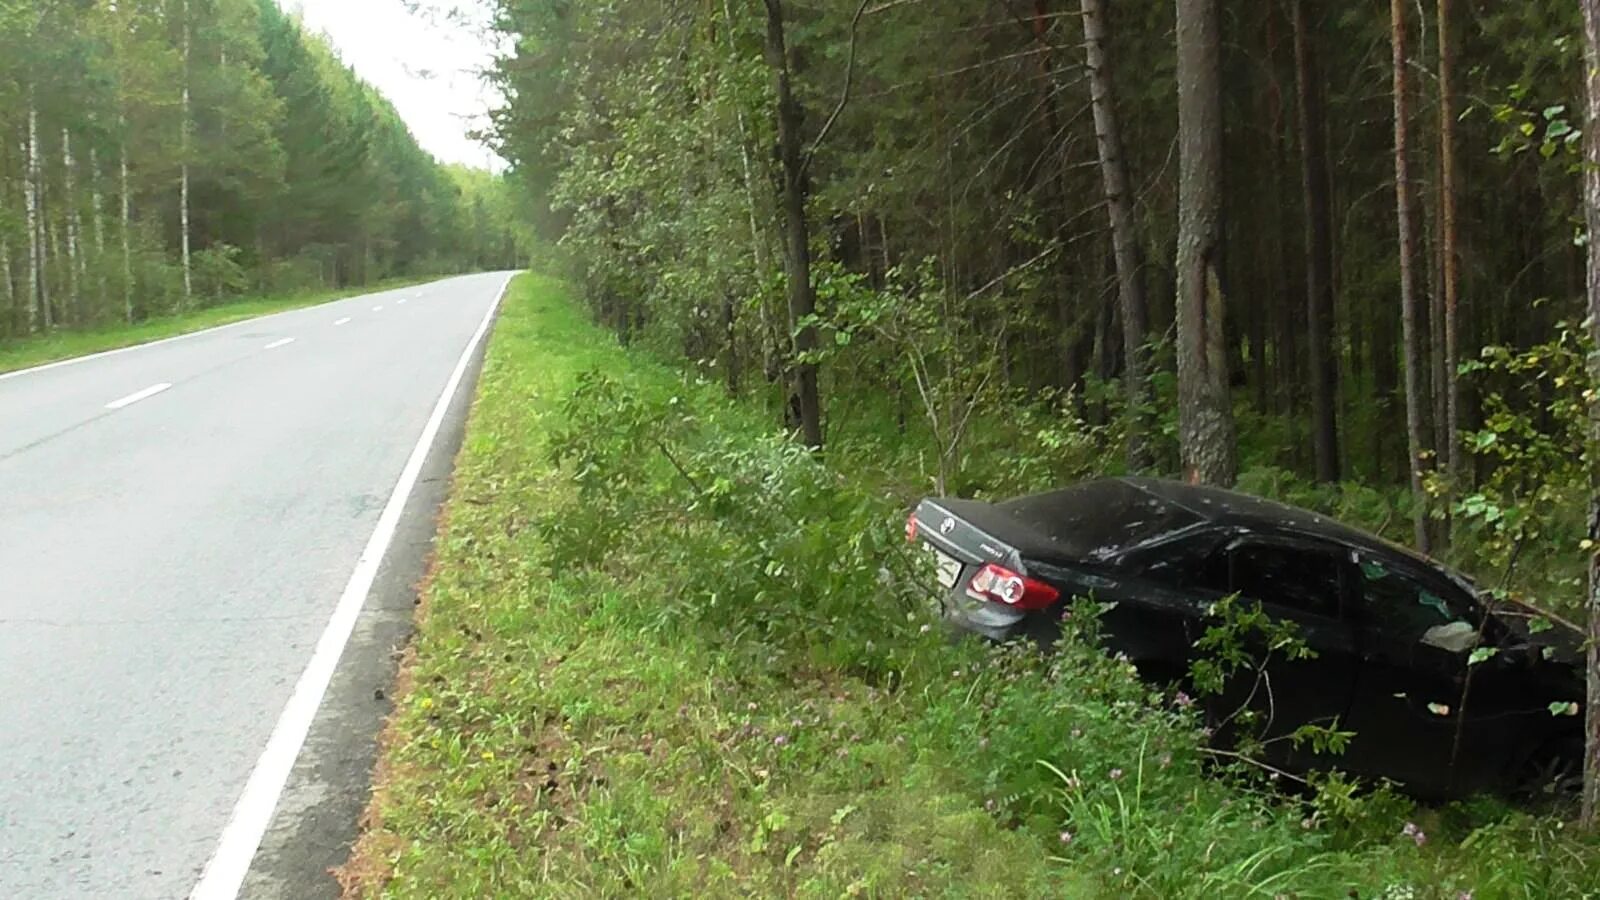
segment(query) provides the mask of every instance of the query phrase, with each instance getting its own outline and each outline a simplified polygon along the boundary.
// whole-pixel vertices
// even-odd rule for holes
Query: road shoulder
[[[419,588],[432,564],[438,519],[449,489],[486,350],[493,335],[493,329],[471,354],[464,379],[450,402],[438,436],[427,457],[373,585],[240,892],[240,897],[306,900],[340,897],[341,890],[332,870],[348,860],[369,795],[381,729],[390,712],[399,660],[413,633]]]

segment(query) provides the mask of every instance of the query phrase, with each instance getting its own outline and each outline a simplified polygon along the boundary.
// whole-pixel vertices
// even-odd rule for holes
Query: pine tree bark
[[[792,73],[788,57],[782,0],[766,0],[766,56],[774,81],[777,103],[776,118],[781,184],[779,200],[784,224],[784,254],[792,357],[789,361],[791,384],[790,410],[805,446],[819,450],[823,445],[822,416],[817,363],[809,358],[817,349],[817,329],[807,321],[815,312],[815,294],[811,280],[810,233],[806,210],[807,188],[801,133],[803,111],[791,88]]]
[[[1337,422],[1338,356],[1334,338],[1335,310],[1330,185],[1331,175],[1328,165],[1325,116],[1320,69],[1315,45],[1309,33],[1306,11],[1307,0],[1294,0],[1292,8],[1299,128],[1301,143],[1301,173],[1305,235],[1309,373],[1312,392],[1312,439],[1317,480],[1335,482],[1341,477]]]
[[[1399,251],[1400,291],[1410,484],[1413,496],[1416,547],[1425,554],[1432,552],[1428,516],[1428,500],[1424,485],[1425,472],[1430,465],[1428,444],[1424,435],[1425,411],[1423,332],[1418,313],[1421,302],[1416,268],[1417,254],[1416,218],[1409,155],[1409,133],[1410,111],[1407,38],[1404,0],[1391,0],[1391,24],[1394,124],[1394,163]]]
[[[1180,449],[1186,475],[1191,481],[1230,486],[1237,476],[1235,433],[1228,381],[1229,366],[1224,324],[1225,303],[1221,279],[1222,232],[1221,225],[1222,175],[1221,41],[1217,0],[1178,0],[1176,22],[1180,171],[1176,306]]]
[[[1590,502],[1589,539],[1596,542],[1588,560],[1587,617],[1587,683],[1585,760],[1581,813],[1583,823],[1592,829],[1600,824],[1600,399],[1592,391],[1588,402]],[[1588,326],[1591,341],[1600,347],[1600,242],[1592,238],[1600,233],[1600,128],[1594,125],[1600,122],[1600,0],[1581,0],[1586,46],[1586,126],[1584,138],[1585,165],[1583,169],[1584,201],[1587,230],[1591,238],[1587,245],[1587,292]],[[1591,352],[1588,358],[1588,372],[1591,385],[1600,385],[1600,353]]]
[[[1121,314],[1126,400],[1127,466],[1134,473],[1148,467],[1151,461],[1141,414],[1147,403],[1147,363],[1145,349],[1148,332],[1148,313],[1140,260],[1139,242],[1125,154],[1115,104],[1114,80],[1107,54],[1107,29],[1104,0],[1082,0],[1081,8],[1085,37],[1085,50],[1097,147],[1110,226],[1118,285],[1118,301]]]
[[[1460,395],[1458,371],[1458,324],[1461,287],[1458,208],[1460,193],[1456,131],[1458,113],[1454,84],[1456,63],[1452,36],[1453,0],[1437,0],[1439,69],[1440,165],[1440,218],[1442,310],[1442,385],[1436,388],[1444,392],[1443,421],[1441,428],[1440,464],[1453,477],[1459,474],[1461,456],[1459,420]]]

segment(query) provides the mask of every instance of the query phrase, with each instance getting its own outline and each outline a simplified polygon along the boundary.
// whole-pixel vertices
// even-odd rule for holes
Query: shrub
[[[242,254],[240,248],[224,243],[218,243],[192,254],[191,263],[191,284],[196,295],[214,302],[243,294],[250,286],[250,278],[240,261]]]

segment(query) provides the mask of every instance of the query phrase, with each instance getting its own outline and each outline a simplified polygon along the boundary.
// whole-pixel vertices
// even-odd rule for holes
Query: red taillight
[[[914,511],[907,519],[905,531],[907,543],[914,543],[918,535],[918,522]]]
[[[977,599],[990,601],[1025,610],[1039,610],[1048,608],[1060,598],[1060,592],[1050,585],[1018,574],[996,564],[987,564],[974,575],[966,592]]]

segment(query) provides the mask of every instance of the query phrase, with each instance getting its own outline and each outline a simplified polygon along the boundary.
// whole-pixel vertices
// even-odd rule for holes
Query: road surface
[[[466,401],[482,336],[509,275],[462,277],[279,314],[152,345],[0,378],[0,898],[217,896],[329,895],[333,884],[323,873],[353,834],[395,647],[409,622],[410,596]]]

